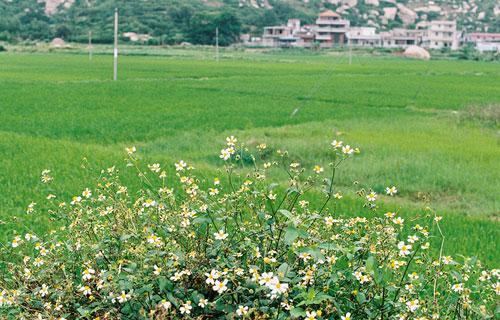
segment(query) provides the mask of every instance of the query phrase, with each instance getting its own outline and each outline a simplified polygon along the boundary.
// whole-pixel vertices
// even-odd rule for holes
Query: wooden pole
[[[118,10],[119,9],[115,8],[114,25],[114,71],[113,80],[115,81],[117,80],[118,56]]]
[[[219,62],[219,30],[217,26],[216,29],[216,61]]]
[[[88,43],[89,57],[89,61],[92,60],[92,31],[89,31],[88,36]]]

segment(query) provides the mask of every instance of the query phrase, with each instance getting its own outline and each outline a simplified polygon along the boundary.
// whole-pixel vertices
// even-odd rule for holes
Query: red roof
[[[339,17],[341,16],[331,10],[327,10],[319,14],[320,17]]]

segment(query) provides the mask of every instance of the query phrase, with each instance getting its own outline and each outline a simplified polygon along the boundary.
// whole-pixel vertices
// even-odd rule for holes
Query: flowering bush
[[[305,169],[284,151],[270,152],[265,144],[258,144],[255,157],[232,136],[219,155],[224,164],[221,178],[197,178],[193,167],[181,160],[169,170],[156,163],[142,168],[135,148],[128,148],[127,168],[137,171],[144,187],[136,193],[123,184],[115,167],[103,170],[96,186],[85,190],[67,203],[58,203],[52,194],[47,197],[51,207],[47,213],[63,222],[63,226],[43,236],[30,233],[17,235],[1,249],[0,317],[10,319],[168,319],[178,318],[325,319],[442,319],[493,318],[500,289],[499,270],[484,270],[475,258],[457,260],[429,249],[432,229],[441,239],[440,218],[430,209],[409,226],[397,213],[389,212],[370,219],[363,217],[343,217],[330,209],[343,198],[333,185],[335,174],[341,164],[360,151],[338,141],[332,141],[331,164]],[[360,190],[357,194],[365,199],[367,210],[376,209],[377,194],[371,190]],[[268,176],[277,168],[284,170],[289,178],[286,186],[270,182]],[[324,193],[324,201],[307,202],[307,195],[314,190]],[[50,170],[44,170],[41,178],[43,183],[53,183]],[[175,173],[176,183],[168,183],[166,169]],[[38,214],[36,203],[30,203],[27,214]],[[396,187],[387,187],[387,195],[396,195]]]

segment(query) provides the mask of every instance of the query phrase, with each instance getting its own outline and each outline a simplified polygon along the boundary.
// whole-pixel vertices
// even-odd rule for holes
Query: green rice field
[[[387,210],[397,210],[408,219],[421,214],[428,205],[444,216],[445,252],[476,255],[489,265],[498,267],[500,260],[499,240],[500,184],[500,63],[447,60],[415,61],[387,55],[374,56],[356,55],[351,66],[343,53],[265,52],[225,52],[220,62],[214,61],[212,52],[181,49],[165,49],[156,55],[134,54],[120,56],[119,81],[112,81],[112,55],[95,54],[90,62],[86,54],[62,53],[0,53],[0,242],[9,239],[17,232],[43,232],[58,224],[51,221],[41,205],[48,193],[54,193],[63,202],[95,182],[99,169],[115,165],[124,167],[124,148],[135,145],[146,163],[159,162],[167,166],[181,159],[193,164],[202,174],[215,175],[220,162],[218,154],[226,135],[234,135],[247,144],[266,143],[271,149],[287,149],[293,157],[308,166],[328,163],[327,150],[332,139],[340,139],[361,149],[361,155],[341,168],[336,187],[345,194],[343,205],[337,213],[345,215],[366,214],[354,191],[362,187],[382,193],[386,186],[397,185],[399,192],[396,198],[382,197],[382,208],[372,214],[383,214]],[[40,172],[49,168],[56,179],[50,187],[40,184]],[[32,201],[40,204],[40,209],[29,216],[25,209]]]

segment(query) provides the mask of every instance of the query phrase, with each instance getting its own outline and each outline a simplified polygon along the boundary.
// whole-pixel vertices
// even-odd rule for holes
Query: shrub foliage
[[[127,148],[127,170],[136,170],[144,187],[136,192],[124,184],[116,167],[103,170],[96,185],[62,203],[53,194],[48,195],[49,213],[63,224],[45,235],[18,234],[0,249],[0,316],[9,319],[132,319],[218,318],[277,319],[301,318],[308,319],[475,319],[494,318],[500,287],[498,270],[485,270],[475,258],[454,258],[443,255],[440,219],[430,208],[409,223],[395,212],[377,213],[375,218],[344,216],[333,210],[342,197],[334,185],[335,175],[341,164],[360,151],[338,141],[331,142],[331,163],[324,167],[304,168],[284,151],[278,151],[271,157],[265,144],[257,145],[254,156],[232,136],[219,155],[224,164],[220,178],[197,177],[193,167],[181,160],[171,168],[164,168],[159,164],[142,165],[134,147]],[[364,199],[367,210],[377,210],[377,194],[371,190],[359,190],[358,195]],[[272,176],[277,169],[285,171],[288,178],[287,185],[272,183]],[[48,169],[42,172],[42,183],[50,184],[54,181]],[[323,201],[308,201],[308,194],[319,192],[325,196]],[[28,206],[27,214],[40,214],[44,212],[33,203]],[[442,250],[431,250],[431,237],[437,238]],[[387,194],[393,196],[398,192],[395,187],[387,187]]]

